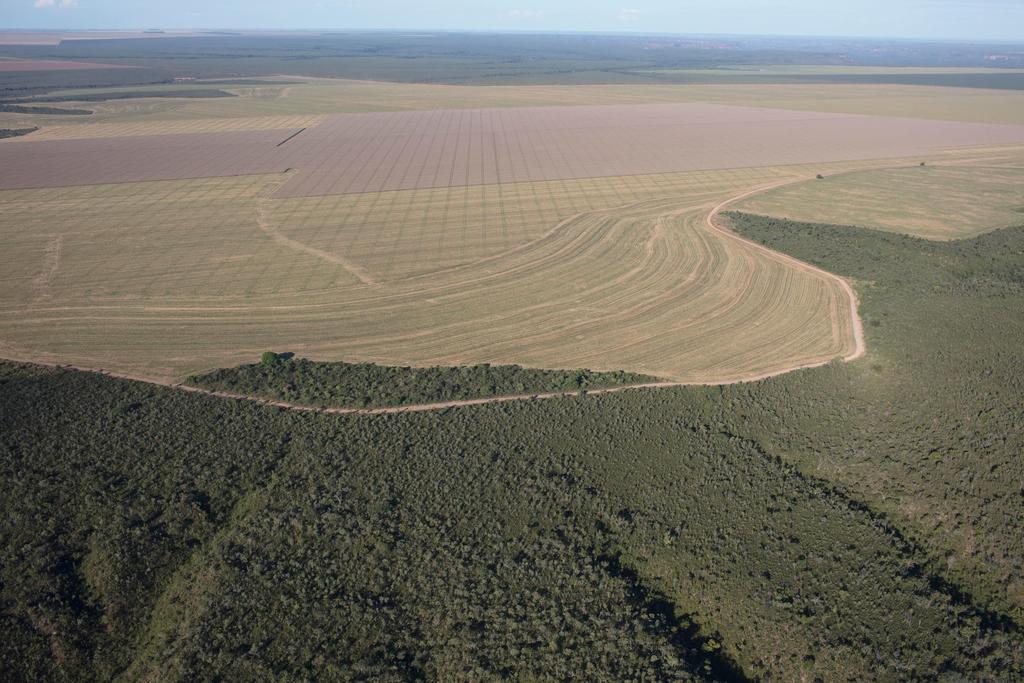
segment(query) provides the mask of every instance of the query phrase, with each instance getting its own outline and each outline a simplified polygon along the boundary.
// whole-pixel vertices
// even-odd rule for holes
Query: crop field
[[[901,121],[691,103],[677,104],[463,110],[335,115],[287,144],[288,167],[298,168],[298,177],[280,189],[277,196],[301,196],[464,185],[782,165],[930,154],[942,148],[968,145],[1024,142],[1024,127],[925,121]]]
[[[268,173],[293,168],[299,172],[276,193],[281,197],[372,192],[391,190],[767,166],[925,155],[960,146],[1024,143],[1024,126],[880,118],[690,103],[456,110],[331,115],[312,128],[65,140],[26,141],[0,147],[0,188],[7,189]]]
[[[486,362],[552,367],[627,368],[662,377],[698,381],[732,380],[848,354],[853,343],[847,302],[833,280],[795,269],[784,261],[709,229],[704,220],[711,207],[751,187],[766,186],[811,172],[807,169],[752,170],[397,192],[278,200],[268,196],[287,176],[275,175],[0,192],[2,232],[13,247],[4,253],[4,355],[56,359],[168,379],[249,359],[268,347],[300,351],[306,356],[422,365]]]
[[[890,116],[985,123],[1024,124],[1024,92],[927,86],[860,84],[702,84],[685,86],[657,84],[638,85],[540,86],[473,86],[395,83],[290,77],[260,78],[261,85],[220,85],[238,97],[213,99],[139,99],[71,104],[95,111],[92,116],[76,118],[0,113],[0,127],[90,126],[102,123],[153,123],[182,120],[320,115],[340,113],[416,110],[700,102],[804,111]],[[134,91],[196,88],[196,83],[130,88]],[[79,93],[95,94],[98,89],[61,91],[61,96]],[[125,89],[105,88],[99,92],[124,93]]]
[[[32,188],[255,174],[285,171],[287,160],[276,153],[276,145],[296,130],[279,131],[250,131],[69,140],[50,140],[7,145],[0,149],[0,188]]]
[[[986,165],[949,165],[863,171],[777,189],[752,198],[735,206],[738,210],[808,222],[855,225],[943,240],[967,238],[995,229],[1019,225],[1024,221],[1024,149],[1014,155],[989,160]]]
[[[622,369],[685,382],[731,382],[852,355],[857,349],[850,296],[841,281],[736,239],[708,224],[708,213],[724,202],[801,179],[794,192],[814,191],[819,172],[838,185],[849,172],[895,166],[964,162],[1013,165],[1006,143],[1024,143],[1024,126],[874,117],[736,106],[761,95],[755,90],[719,90],[729,105],[682,101],[700,93],[671,87],[475,88],[277,79],[228,89],[240,97],[215,99],[138,99],[87,103],[98,112],[92,124],[64,117],[21,140],[0,143],[0,231],[4,283],[0,291],[0,356],[65,362],[167,380],[251,360],[264,350],[293,351],[314,359],[418,365],[506,362],[545,368]]]

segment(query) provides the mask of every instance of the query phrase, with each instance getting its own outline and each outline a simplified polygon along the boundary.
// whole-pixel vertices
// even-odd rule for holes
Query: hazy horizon
[[[134,3],[123,0],[0,0],[0,21],[6,30],[130,30],[153,29],[176,30],[333,30],[620,33],[678,35],[765,36],[1024,42],[1024,4],[1007,0],[867,0],[837,7],[807,0],[696,0],[684,8],[665,0],[644,0],[639,2],[570,0],[555,7],[536,0],[482,4],[464,0],[443,0],[428,7],[403,0],[383,0],[372,3],[358,0],[228,0],[215,4],[198,0]]]

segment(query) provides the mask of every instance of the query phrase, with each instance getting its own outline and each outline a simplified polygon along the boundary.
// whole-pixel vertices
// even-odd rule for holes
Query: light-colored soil
[[[719,224],[716,219],[721,212],[728,207],[735,205],[750,197],[759,195],[767,191],[798,184],[806,181],[783,182],[770,188],[756,189],[725,201],[717,206],[707,215],[706,222],[709,228],[732,239],[738,240],[754,248],[783,261],[797,269],[816,274],[835,283],[845,293],[845,300],[841,303],[839,316],[848,315],[849,328],[853,336],[853,346],[849,353],[841,358],[846,362],[851,362],[865,356],[867,349],[864,337],[863,325],[858,312],[859,298],[850,283],[844,278],[792,257],[770,249],[758,243],[740,236]],[[799,367],[790,368],[794,370],[821,365],[821,363],[812,363]],[[838,321],[834,321],[833,334],[838,336],[840,327]]]
[[[256,210],[257,223],[261,230],[276,242],[288,248],[340,266],[365,285],[376,285],[376,280],[368,271],[359,264],[341,255],[324,251],[290,238],[279,231],[268,214],[266,196],[260,196],[257,201]],[[272,184],[269,189],[275,190],[288,179],[283,175],[281,180]]]
[[[769,372],[751,373],[720,382],[650,382],[572,392],[568,391],[538,392],[409,404],[378,408],[342,408],[320,407],[226,391],[217,391],[175,382],[163,381],[89,368],[74,368],[86,372],[96,372],[113,377],[162,385],[185,391],[236,400],[248,400],[280,409],[336,415],[382,415],[446,410],[500,402],[580,397],[587,395],[597,395],[642,389],[660,389],[684,386],[751,382],[792,372],[823,366],[829,357],[805,362],[788,367],[779,367]],[[837,275],[745,239],[715,221],[718,215],[729,206],[745,199],[781,185],[792,184],[792,179],[766,187],[756,188],[720,203],[710,211],[705,219],[708,228],[731,240],[750,246],[797,269],[813,273],[840,286],[848,297],[841,309],[849,313],[849,329],[853,331],[853,346],[842,360],[849,362],[862,357],[866,351],[863,330],[857,308],[857,296],[848,283]],[[833,326],[834,335],[848,326],[836,320]],[[583,214],[570,218],[555,228],[552,233],[565,225],[583,217]],[[651,246],[649,241],[644,247],[650,256]]]
[[[210,390],[173,381],[163,380],[97,369],[48,363],[37,360],[29,361],[38,364],[100,373],[112,377],[155,384],[194,393],[235,400],[243,400],[284,409],[327,414],[393,414],[432,411],[505,402],[575,398],[634,390],[715,384],[719,385],[755,381],[798,370],[816,367],[828,363],[829,358],[777,368],[771,371],[737,376],[728,381],[708,382],[660,381],[593,389],[582,392],[539,392],[383,407],[359,408],[312,406],[223,391]],[[852,350],[841,359],[848,363],[857,360],[866,353],[862,324],[857,311],[858,300],[854,291],[844,279],[814,266],[774,251],[737,235],[716,220],[724,209],[753,195],[795,182],[785,181],[768,187],[754,189],[719,203],[706,215],[705,222],[709,229],[730,239],[746,244],[794,267],[833,281],[848,295],[842,303],[843,315],[848,315],[853,336]],[[578,214],[565,222],[570,223],[583,216]],[[837,331],[840,326],[837,322],[832,328]],[[563,224],[551,232],[556,232]]]

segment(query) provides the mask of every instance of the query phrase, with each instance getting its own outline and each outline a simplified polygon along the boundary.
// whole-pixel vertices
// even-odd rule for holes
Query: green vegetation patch
[[[189,377],[186,383],[206,389],[248,395],[309,406],[342,407],[377,407],[442,402],[531,393],[573,392],[661,381],[655,377],[625,372],[596,372],[589,370],[549,370],[485,364],[472,366],[412,368],[338,362],[316,362],[268,352],[261,362]]]
[[[131,99],[156,98],[214,98],[237,97],[232,93],[218,89],[183,89],[179,90],[149,90],[83,93],[39,96],[28,99],[18,100],[23,103],[34,102],[63,102],[67,101],[82,102],[98,102]]]
[[[95,112],[86,109],[37,106],[27,106],[15,104],[0,103],[0,112],[9,113],[46,115],[90,115]]]
[[[1024,227],[999,230],[968,241],[936,242],[889,233],[732,214],[733,226],[744,235],[851,278],[858,288],[869,348],[867,357],[747,384],[632,391],[560,401],[520,401],[420,413],[343,416],[285,410],[77,372],[0,363],[0,678],[60,680],[304,680],[316,677],[391,679],[625,679],[1016,680],[1024,678],[1024,640],[1020,628],[1024,453]],[[294,363],[272,354],[258,371]],[[335,365],[306,362],[319,374]],[[409,369],[382,369],[409,378]]]
[[[940,242],[858,228],[800,223],[751,215],[731,214],[735,228],[748,237],[853,280],[858,291],[868,350],[867,358],[852,364],[835,364],[815,371],[795,373],[752,385],[722,388],[705,420],[757,440],[768,451],[799,465],[802,470],[848,488],[854,496],[882,511],[933,551],[943,571],[993,606],[1024,619],[1024,460],[1024,359],[1024,228],[1007,228],[967,240]]]
[[[81,373],[4,365],[0,383],[0,447],[3,453],[2,600],[7,636],[0,644],[11,678],[24,679],[30,671],[55,680],[127,679],[307,679],[316,675],[404,679],[565,678],[573,674],[596,680],[703,678],[733,680],[770,675],[785,679],[937,678],[942,673],[981,678],[1022,671],[1020,634],[1010,622],[981,610],[927,569],[927,556],[877,515],[766,454],[753,442],[708,425],[688,403],[689,389],[630,392],[578,400],[505,403],[446,411],[383,416],[339,416],[294,412]]]
[[[35,127],[31,128],[13,129],[0,129],[0,139],[11,138],[26,135],[39,129]]]

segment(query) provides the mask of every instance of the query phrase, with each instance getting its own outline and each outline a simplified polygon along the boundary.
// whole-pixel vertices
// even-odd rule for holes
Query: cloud
[[[633,22],[637,21],[642,13],[640,10],[633,8],[621,8],[618,14],[618,20],[624,22]]]
[[[77,0],[35,0],[34,7],[39,8],[69,8],[77,6]]]
[[[511,9],[506,14],[507,17],[515,19],[539,19],[545,16],[545,10],[525,9]]]

